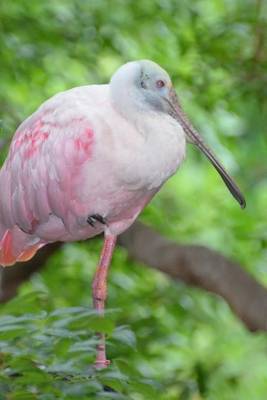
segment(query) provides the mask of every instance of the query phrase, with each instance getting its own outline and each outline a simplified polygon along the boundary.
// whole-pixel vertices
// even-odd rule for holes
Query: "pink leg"
[[[109,266],[111,261],[113,252],[116,242],[117,236],[107,236],[104,241],[104,245],[102,250],[100,259],[94,278],[92,287],[93,291],[93,301],[94,307],[99,314],[104,315],[105,303],[107,296],[107,278]],[[103,333],[98,333],[99,341],[97,348],[97,354],[96,358],[95,367],[98,369],[106,368],[110,363],[110,361],[106,359],[105,336]]]

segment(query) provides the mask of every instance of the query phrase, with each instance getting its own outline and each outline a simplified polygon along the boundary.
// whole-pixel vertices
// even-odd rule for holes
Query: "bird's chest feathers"
[[[131,189],[155,189],[159,187],[172,175],[173,175],[183,160],[185,153],[185,135],[180,125],[169,116],[159,116],[155,114],[148,118],[144,122],[143,120],[137,121],[136,125],[138,140],[129,144],[127,149],[124,153],[125,155],[122,178],[124,183]]]

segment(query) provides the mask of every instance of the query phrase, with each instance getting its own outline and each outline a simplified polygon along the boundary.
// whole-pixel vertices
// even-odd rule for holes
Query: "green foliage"
[[[237,399],[263,398],[266,391],[266,338],[262,335],[250,335],[235,318],[223,302],[199,291],[171,283],[160,275],[129,262],[121,249],[116,252],[110,277],[108,310],[105,319],[100,320],[90,308],[90,283],[102,240],[98,240],[93,243],[67,245],[49,261],[47,268],[22,287],[18,297],[1,307],[0,330],[1,363],[0,376],[0,393],[11,399],[31,398],[36,399],[73,399],[78,396],[85,399],[154,399]],[[95,354],[96,330],[108,333],[108,354],[112,361],[111,367],[106,371],[96,372],[92,367]],[[107,389],[116,391],[106,393]]]
[[[48,97],[57,92],[77,85],[106,82],[117,66],[130,59],[147,58],[155,60],[168,70],[187,112],[246,193],[248,208],[244,211],[239,210],[215,173],[201,156],[190,148],[187,161],[178,174],[171,179],[142,215],[143,220],[153,225],[165,235],[177,241],[200,243],[219,250],[242,264],[259,279],[266,282],[266,218],[265,213],[267,197],[266,165],[267,87],[266,24],[267,14],[266,3],[262,1],[198,0],[192,2],[169,0],[144,0],[140,2],[128,0],[57,0],[37,1],[16,0],[0,3],[0,40],[1,46],[0,79],[0,143],[10,138],[17,125]],[[108,399],[211,400],[262,399],[266,397],[267,385],[266,336],[249,334],[235,318],[225,303],[211,295],[170,282],[160,274],[133,264],[122,250],[117,250],[110,276],[108,311],[104,320],[99,320],[90,307],[90,285],[101,245],[101,239],[88,244],[68,244],[48,261],[47,268],[22,287],[18,296],[0,308],[0,398],[11,400],[51,399]],[[107,371],[97,372],[92,369],[95,350],[95,328],[108,334],[108,352],[113,364]]]

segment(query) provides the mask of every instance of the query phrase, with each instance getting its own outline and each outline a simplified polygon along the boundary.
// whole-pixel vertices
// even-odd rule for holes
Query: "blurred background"
[[[57,92],[81,85],[108,82],[115,69],[129,60],[150,59],[158,63],[170,73],[185,111],[241,187],[247,198],[247,207],[244,211],[239,208],[212,167],[195,149],[188,145],[187,158],[178,174],[169,181],[141,215],[141,220],[170,240],[185,244],[199,244],[218,251],[238,263],[263,285],[267,284],[266,219],[267,188],[266,139],[267,115],[267,3],[261,0],[197,0],[190,2],[183,0],[143,0],[139,2],[128,0],[53,0],[39,1],[16,0],[0,3],[0,129],[1,161],[5,158],[9,141],[17,126],[45,100]],[[102,242],[101,238],[88,242],[64,245],[49,257],[44,268],[21,286],[17,296],[0,306],[0,399],[20,400],[43,399],[131,399],[198,400],[265,399],[267,390],[267,338],[265,333],[250,333],[221,298],[172,280],[129,259],[126,250],[118,248],[114,258],[109,281],[108,313],[104,321],[97,321],[91,311],[91,283]],[[94,356],[94,332],[95,327],[108,333],[108,352],[114,363],[108,371],[88,374],[87,369]]]

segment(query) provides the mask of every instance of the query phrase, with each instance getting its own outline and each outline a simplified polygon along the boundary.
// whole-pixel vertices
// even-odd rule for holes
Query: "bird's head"
[[[138,61],[130,62],[120,67],[111,78],[111,88],[113,97],[117,103],[122,102],[125,108],[127,105],[126,96],[130,103],[141,110],[146,111],[152,110],[160,112],[168,112],[168,105],[165,99],[169,97],[170,92],[172,89],[172,83],[168,73],[157,64],[148,60],[142,60]]]
[[[112,97],[116,104],[120,106],[121,113],[129,116],[133,108],[141,112],[146,112],[151,111],[168,114],[178,122],[182,127],[185,133],[187,140],[197,146],[206,156],[218,172],[231,193],[243,209],[246,205],[244,197],[238,187],[212,152],[205,144],[201,136],[192,125],[182,109],[171,80],[167,72],[154,62],[147,60],[140,60],[125,64],[118,69],[112,77],[110,82]]]

